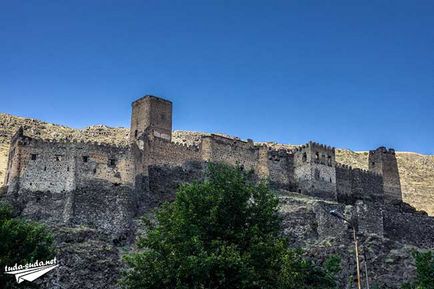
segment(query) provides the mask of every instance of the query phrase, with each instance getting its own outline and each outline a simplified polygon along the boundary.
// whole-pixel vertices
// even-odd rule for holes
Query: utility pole
[[[363,251],[364,263],[365,274],[366,284],[366,289],[370,289],[368,274],[367,264],[367,260],[365,247],[363,247]]]
[[[355,248],[355,252],[357,275],[357,288],[360,289],[361,289],[360,269],[359,255],[358,246],[358,242],[356,234],[355,226],[348,220],[336,210],[331,210],[329,213],[335,217],[342,220],[349,225],[352,229],[353,233],[353,237]],[[365,262],[366,264],[366,259]]]

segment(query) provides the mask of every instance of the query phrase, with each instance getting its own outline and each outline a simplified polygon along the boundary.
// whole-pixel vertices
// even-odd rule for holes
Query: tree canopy
[[[129,268],[125,273],[121,283],[124,288],[168,289],[233,288],[245,289],[308,288],[334,288],[334,280],[330,277],[333,271],[325,270],[304,259],[298,251],[289,249],[286,240],[282,235],[278,207],[278,199],[265,183],[256,183],[251,181],[250,174],[241,169],[220,165],[210,164],[208,178],[203,181],[181,186],[177,191],[175,201],[163,205],[156,214],[156,226],[149,226],[146,236],[141,237],[138,243],[139,251],[128,255],[125,259]]]
[[[24,265],[31,262],[37,261],[48,260],[54,257],[53,237],[47,228],[43,225],[39,223],[13,217],[11,206],[3,202],[0,202],[0,263],[4,266]],[[0,275],[0,284],[5,286],[1,288],[19,288],[12,275],[4,274],[4,270]],[[33,284],[26,284],[30,286]]]

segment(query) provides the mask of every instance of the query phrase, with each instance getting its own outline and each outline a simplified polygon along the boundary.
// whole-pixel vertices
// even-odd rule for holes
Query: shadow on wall
[[[94,180],[88,182],[78,189],[71,191],[58,192],[21,190],[17,192],[10,192],[2,196],[5,200],[13,204],[20,216],[40,221],[49,225],[58,226],[66,225],[69,226],[81,225],[96,229],[108,235],[116,242],[130,241],[129,239],[133,237],[134,227],[133,220],[138,214],[146,206],[145,201],[146,192],[139,192],[134,190],[127,186],[111,183],[104,180]]]

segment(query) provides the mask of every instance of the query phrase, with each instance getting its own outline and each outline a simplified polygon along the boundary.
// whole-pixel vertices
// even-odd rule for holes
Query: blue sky
[[[154,1],[56,1],[15,1],[0,1],[0,111],[80,128],[94,124],[129,127],[130,102],[146,94],[154,94],[170,99],[174,104],[174,129],[225,133],[254,140],[298,144],[311,140],[354,150],[368,150],[384,144],[399,150],[434,154],[434,0],[385,1],[308,1],[235,1],[212,0]]]

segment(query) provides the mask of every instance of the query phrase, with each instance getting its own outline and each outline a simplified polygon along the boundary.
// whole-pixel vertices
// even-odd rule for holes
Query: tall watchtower
[[[298,148],[294,154],[294,176],[299,192],[306,194],[328,199],[337,200],[336,176],[335,148],[323,145],[313,142],[309,142],[309,143]]]
[[[170,141],[172,133],[172,102],[155,96],[147,95],[132,103],[131,130],[130,128],[130,142],[134,142],[142,137],[142,135],[151,135],[154,137],[165,139]]]
[[[385,147],[380,147],[375,150],[371,150],[369,153],[369,170],[374,172],[383,176],[383,182],[384,194],[385,200],[395,200],[402,201],[402,195],[397,161],[394,149],[388,149]]]

